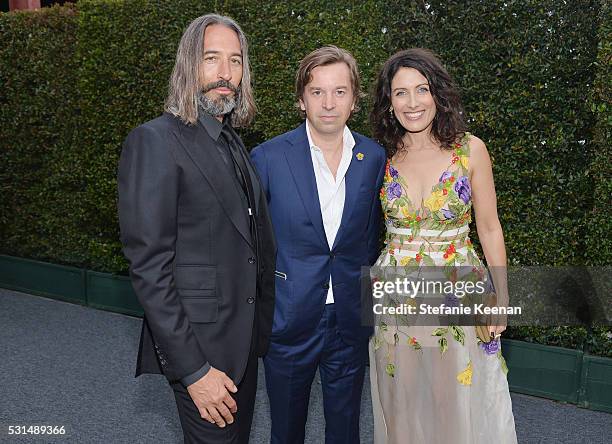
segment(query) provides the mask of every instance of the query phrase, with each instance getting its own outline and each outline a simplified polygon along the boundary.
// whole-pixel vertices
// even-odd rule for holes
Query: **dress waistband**
[[[443,238],[454,238],[461,234],[467,233],[469,230],[469,226],[467,223],[462,226],[458,228],[452,229],[444,229],[438,230],[422,229],[418,230],[418,237],[427,237],[429,236]],[[410,236],[414,234],[413,230],[409,228],[398,228],[391,226],[387,225],[386,229],[388,233],[400,235],[406,235]]]

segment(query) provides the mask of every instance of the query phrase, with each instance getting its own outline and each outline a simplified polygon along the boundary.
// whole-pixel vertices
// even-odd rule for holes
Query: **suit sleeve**
[[[142,126],[132,131],[126,140],[120,158],[118,173],[118,208],[123,251],[130,264],[130,274],[136,295],[143,308],[157,346],[165,353],[167,364],[163,370],[169,380],[178,380],[206,368],[207,361],[193,332],[176,290],[173,275],[177,226],[177,212],[179,192],[179,171],[170,147],[166,144],[165,139],[152,128]]]
[[[373,200],[368,226],[368,232],[367,236],[368,240],[368,253],[370,265],[373,265],[376,261],[380,252],[380,241],[381,203],[378,194],[382,186],[385,170],[386,160],[383,155],[380,167],[377,176],[375,194]]]
[[[265,152],[261,145],[259,145],[251,151],[251,158],[254,164],[259,176],[261,184],[264,190],[266,195],[266,199],[268,203],[270,202],[269,183],[267,164],[267,160],[265,154]]]

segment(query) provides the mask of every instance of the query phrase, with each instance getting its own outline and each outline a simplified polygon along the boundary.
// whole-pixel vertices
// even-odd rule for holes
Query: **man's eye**
[[[217,61],[217,57],[215,56],[208,56],[203,59],[207,62],[215,62]]]
[[[312,95],[317,96],[318,96],[322,93],[318,90],[314,90],[313,92],[312,90]]]
[[[233,59],[231,60],[232,64],[237,65],[241,65],[242,63],[241,59]]]
[[[346,92],[343,90],[339,90],[335,93],[339,96],[341,96],[345,95]]]

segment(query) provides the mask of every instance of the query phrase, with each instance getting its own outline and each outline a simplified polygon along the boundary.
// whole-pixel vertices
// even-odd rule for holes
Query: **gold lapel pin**
[[[360,161],[364,159],[364,154],[360,152],[356,154],[356,159]]]

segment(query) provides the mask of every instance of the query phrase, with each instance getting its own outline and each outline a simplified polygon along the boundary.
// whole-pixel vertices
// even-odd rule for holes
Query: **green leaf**
[[[432,258],[427,255],[424,255],[422,261],[424,265],[429,266],[435,266],[435,263]]]
[[[438,327],[432,332],[432,336],[441,336],[445,335],[448,331],[448,328],[446,327]]]
[[[463,345],[464,345],[465,339],[465,335],[464,331],[462,327],[454,326],[449,326],[450,330],[455,340]]]
[[[446,338],[445,337],[441,337],[438,341],[440,348],[440,353],[443,354],[447,351],[448,347],[448,343]]]
[[[385,370],[388,375],[392,377],[394,377],[395,372],[395,368],[394,364],[390,363],[386,366]]]
[[[373,347],[375,351],[379,349],[380,348],[382,344],[382,340],[377,336],[375,336],[374,339]]]

